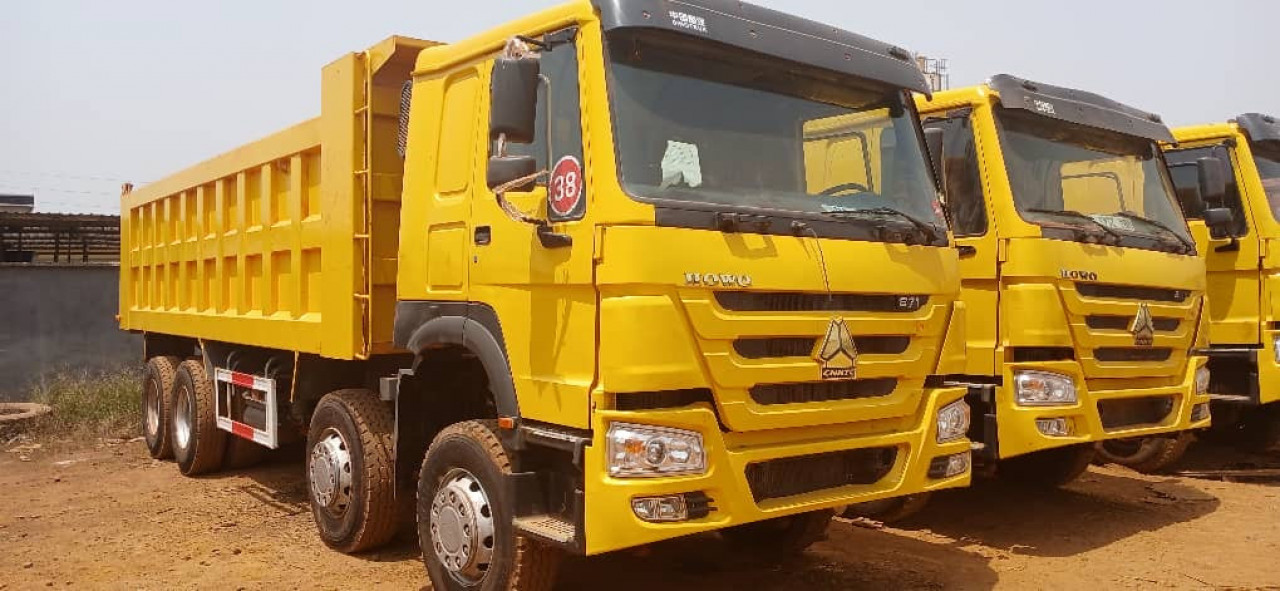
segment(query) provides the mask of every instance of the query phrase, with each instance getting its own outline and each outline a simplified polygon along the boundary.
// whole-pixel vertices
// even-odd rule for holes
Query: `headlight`
[[[615,423],[610,426],[607,437],[610,475],[619,478],[652,477],[701,474],[707,470],[702,436],[695,432],[677,429],[621,423]]]
[[[946,443],[963,437],[967,434],[970,424],[970,408],[963,399],[943,407],[938,413],[937,420],[937,443]]]
[[[1280,334],[1278,334],[1274,337],[1273,348],[1273,352],[1276,364],[1280,364]]]
[[[1077,394],[1073,379],[1065,375],[1041,371],[1017,371],[1014,375],[1014,386],[1017,403],[1024,406],[1051,406],[1073,404],[1077,402]]]
[[[1210,370],[1206,367],[1202,367],[1197,370],[1195,377],[1195,386],[1197,395],[1203,395],[1207,393],[1209,389],[1211,375]]]

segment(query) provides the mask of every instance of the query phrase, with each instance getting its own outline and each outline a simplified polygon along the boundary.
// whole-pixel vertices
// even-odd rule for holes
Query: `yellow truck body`
[[[1201,252],[1206,256],[1210,327],[1208,352],[1212,374],[1210,392],[1214,399],[1214,429],[1242,437],[1249,448],[1280,449],[1280,335],[1280,249],[1276,246],[1280,231],[1276,204],[1280,202],[1280,126],[1274,116],[1246,114],[1227,122],[1174,129],[1177,143],[1164,145],[1180,198]],[[1227,189],[1220,201],[1211,202],[1200,195],[1197,163],[1206,157],[1223,170]],[[1230,221],[1222,228],[1211,228],[1206,222],[1206,211],[1214,208],[1231,212]]]
[[[1098,96],[1001,75],[984,85],[947,91],[917,101],[930,133],[944,134],[939,164],[947,184],[948,205],[961,254],[962,299],[967,309],[967,366],[955,379],[994,388],[985,401],[970,400],[986,417],[975,421],[971,437],[984,443],[983,458],[992,464],[1017,458],[1023,465],[1066,463],[1072,468],[1048,475],[1054,480],[1082,470],[1093,443],[1164,434],[1176,434],[1209,425],[1207,398],[1197,387],[1197,374],[1203,383],[1205,358],[1195,350],[1205,342],[1203,260],[1195,255],[1187,230],[1169,190],[1154,138],[1168,133],[1158,119]],[[1075,390],[1074,399],[1021,402],[1019,374],[1037,377],[1047,374],[1061,378]],[[1167,463],[1183,444],[1170,439]],[[1134,218],[1153,218],[1168,229]]]
[[[696,2],[578,0],[446,46],[397,36],[324,67],[320,117],[122,196],[121,327],[146,334],[151,361],[198,356],[217,378],[217,410],[268,404],[274,392],[286,427],[307,433],[312,506],[325,543],[348,552],[381,542],[357,527],[385,508],[345,498],[342,475],[360,451],[335,416],[393,428],[384,435],[392,464],[394,495],[366,482],[365,497],[436,499],[417,522],[431,579],[486,580],[481,564],[504,577],[545,555],[533,547],[596,554],[701,532],[718,531],[762,544],[812,543],[834,511],[848,505],[969,484],[966,389],[936,379],[963,367],[965,340],[958,271],[908,92],[928,89],[905,51],[821,25],[741,3],[716,11]],[[860,121],[884,148],[856,165],[885,187],[873,210],[863,211],[840,185],[853,184],[811,145],[813,130],[842,115]],[[481,444],[505,482],[485,481],[486,470],[431,472],[470,453],[452,442],[468,438]],[[720,78],[744,68],[785,74],[786,84],[751,89]],[[695,76],[667,56],[690,48],[718,56]],[[175,417],[191,411],[182,400],[201,367],[184,363],[174,387]],[[536,86],[537,125],[509,123],[524,105],[513,99]],[[453,526],[468,519],[471,529],[496,528],[498,547],[485,549]],[[234,434],[258,437],[273,425],[218,415]],[[740,27],[749,22],[773,23],[776,40],[760,41]],[[806,100],[790,87],[797,79],[829,94],[830,102]],[[684,114],[716,100],[724,92],[725,106],[687,122]],[[499,517],[475,517],[477,493],[493,501]],[[850,44],[865,47],[857,61],[845,57]],[[208,467],[178,458],[184,472]],[[752,106],[778,105],[764,118]]]

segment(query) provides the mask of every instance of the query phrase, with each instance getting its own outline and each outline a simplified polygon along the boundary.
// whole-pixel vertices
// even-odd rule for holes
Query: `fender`
[[[397,304],[393,338],[396,347],[417,355],[414,366],[416,370],[424,351],[438,345],[453,345],[463,347],[476,355],[484,368],[499,416],[518,420],[520,416],[513,378],[501,328],[495,311],[487,305],[467,302],[442,302],[421,301],[417,302],[401,302]]]

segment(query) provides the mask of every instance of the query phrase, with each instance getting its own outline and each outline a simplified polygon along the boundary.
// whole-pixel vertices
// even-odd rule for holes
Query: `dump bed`
[[[121,207],[120,323],[126,329],[311,353],[338,359],[358,359],[391,350],[402,168],[398,147],[401,94],[419,51],[435,43],[394,36],[363,52],[349,54],[323,68],[321,116],[234,150],[145,187],[123,192]]]

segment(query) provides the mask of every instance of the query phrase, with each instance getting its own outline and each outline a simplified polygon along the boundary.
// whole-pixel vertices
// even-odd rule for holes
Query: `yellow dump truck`
[[[1210,322],[1208,355],[1211,374],[1209,390],[1213,399],[1214,425],[1210,432],[1256,450],[1280,451],[1280,247],[1280,133],[1280,119],[1262,114],[1246,114],[1224,123],[1174,129],[1176,144],[1166,144],[1166,155],[1179,198],[1201,251],[1207,259]]]
[[[998,74],[983,85],[948,91],[917,100],[936,165],[945,183],[948,209],[961,261],[962,299],[967,311],[967,363],[961,375],[948,376],[948,383],[969,384],[974,417],[970,436],[981,448],[974,460],[1002,476],[1047,485],[1062,485],[1081,474],[1095,455],[1095,443],[1103,441],[1103,455],[1149,471],[1166,467],[1186,449],[1188,431],[1209,426],[1206,359],[1196,350],[1207,342],[1204,266],[1180,210],[1157,142],[1173,139],[1160,117],[1090,93]]]
[[[397,36],[323,68],[321,116],[122,196],[121,327],[145,335],[144,432],[155,457],[173,457],[188,476],[251,463],[266,449],[305,440],[309,499],[321,540],[350,553],[377,547],[415,519],[429,578],[440,589],[546,588],[562,553],[592,555],[710,530],[769,557],[796,551],[820,537],[834,512],[850,504],[967,485],[971,460],[965,387],[945,386],[937,376],[961,372],[965,352],[958,270],[911,94],[929,90],[909,53],[898,47],[745,3],[717,1],[578,0],[447,46]],[[877,152],[823,151],[823,130],[840,120],[856,121]]]

